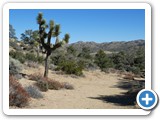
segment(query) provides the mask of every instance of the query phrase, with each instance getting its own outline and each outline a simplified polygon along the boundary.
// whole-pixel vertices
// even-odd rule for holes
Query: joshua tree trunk
[[[39,58],[39,46],[37,46],[37,58]]]
[[[45,64],[45,68],[44,77],[48,77],[48,57],[49,57],[46,53]]]

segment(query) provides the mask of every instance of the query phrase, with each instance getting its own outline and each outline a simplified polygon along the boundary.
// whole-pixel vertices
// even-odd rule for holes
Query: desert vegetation
[[[97,101],[101,100],[112,104],[112,108],[118,108],[117,104],[113,105],[117,100],[119,104],[123,106],[121,108],[127,106],[127,108],[136,108],[136,96],[139,91],[144,88],[145,70],[145,44],[144,40],[139,40],[127,42],[100,43],[86,42],[87,43],[80,42],[69,44],[70,35],[67,32],[61,40],[59,36],[61,32],[60,29],[60,24],[56,24],[52,19],[47,25],[42,13],[39,13],[35,21],[37,21],[38,28],[34,31],[30,29],[24,31],[21,35],[21,40],[18,40],[15,34],[15,30],[12,25],[9,25],[10,29],[9,34],[10,39],[9,42],[10,47],[9,52],[9,106],[15,106],[21,108],[29,106],[28,108],[33,108],[33,106],[30,106],[31,102],[37,99],[40,101],[48,99],[47,93],[51,94],[52,92],[53,99],[61,95],[70,96],[70,94],[64,91],[71,90],[74,92],[77,97],[74,98],[80,99],[77,90],[83,94],[81,98],[85,97],[83,101],[85,104],[85,100],[89,103],[88,99]],[[97,89],[104,94],[108,94],[108,96],[104,95],[100,96],[95,96],[90,89]],[[116,86],[118,90],[112,93],[107,93],[110,89],[114,91],[112,86]],[[129,98],[132,102],[127,101],[126,104],[120,103],[123,101],[128,100]],[[102,108],[97,103],[95,108]],[[60,91],[58,96],[53,92]],[[55,43],[51,42],[51,38],[55,40]],[[86,92],[92,96],[85,96]],[[88,85],[89,91],[85,86]],[[102,93],[95,92],[97,95]],[[72,105],[68,108],[74,108]],[[128,107],[128,106],[132,105],[132,107]],[[123,92],[123,95],[120,94]],[[116,96],[116,92],[118,95]],[[73,98],[67,97],[71,99]]]

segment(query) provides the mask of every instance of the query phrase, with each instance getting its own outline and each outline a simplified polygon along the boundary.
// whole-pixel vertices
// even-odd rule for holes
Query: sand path
[[[105,102],[101,100],[97,99],[94,98],[99,97],[102,95],[108,96],[113,95],[122,95],[120,94],[127,91],[119,88],[116,88],[115,85],[117,85],[120,77],[116,74],[111,73],[109,74],[101,72],[98,70],[94,71],[84,71],[84,73],[85,77],[80,77],[76,78],[69,75],[63,75],[57,74],[53,71],[49,71],[49,77],[54,79],[60,82],[68,82],[74,86],[74,90],[68,90],[64,89],[58,90],[50,90],[46,92],[42,92],[44,96],[44,98],[40,99],[34,99],[32,98],[28,107],[26,108],[35,109],[117,109],[122,108],[126,109],[130,108],[134,108],[134,106],[122,106],[109,102]],[[38,72],[44,73],[43,72],[44,68],[40,67],[39,69],[26,69],[22,72],[29,74],[32,74]],[[23,86],[26,86],[34,84],[34,81],[28,80],[23,78],[20,81]]]

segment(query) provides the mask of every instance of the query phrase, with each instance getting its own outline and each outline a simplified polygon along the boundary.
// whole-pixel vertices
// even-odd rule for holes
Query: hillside
[[[90,51],[90,53],[94,53],[101,49],[105,51],[116,52],[122,51],[126,51],[130,50],[130,51],[140,48],[140,47],[144,49],[145,45],[145,40],[143,40],[139,39],[141,40],[136,40],[124,42],[125,41],[115,42],[107,42],[101,43],[91,42],[87,42],[79,41],[71,44],[65,45],[67,46],[60,49],[64,49],[69,46],[73,46],[77,51],[81,51],[84,47],[88,48]],[[27,48],[30,46],[26,46],[23,44],[24,45],[20,45],[20,41],[16,41],[10,40],[10,50],[15,49],[15,48],[19,50],[23,50],[22,49],[27,47]],[[34,48],[28,48],[31,49],[36,49]]]
[[[140,47],[144,47],[145,45],[145,40],[143,40],[139,39],[141,40],[136,40],[125,42],[124,41],[118,42],[106,42],[102,43],[90,42],[85,42],[81,41],[74,43],[73,43],[69,45],[72,46],[78,50],[79,51],[81,51],[83,47],[86,47],[90,49],[91,53],[97,52],[97,51],[101,49],[105,51],[125,51],[131,49],[135,49]]]

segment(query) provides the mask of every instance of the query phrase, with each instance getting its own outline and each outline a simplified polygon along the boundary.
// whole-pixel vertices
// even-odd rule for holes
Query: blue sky
[[[36,18],[39,12],[42,12],[48,24],[49,20],[54,20],[55,22],[56,23],[61,25],[61,33],[60,38],[64,38],[63,37],[65,33],[69,33],[71,37],[70,39],[70,43],[76,42],[79,41],[92,41],[100,43],[102,42],[121,41],[127,41],[139,39],[145,39],[145,10],[143,9],[87,9],[80,10],[76,9],[70,10],[72,9],[18,9],[14,9],[10,10],[10,19],[9,21],[12,26],[16,29],[16,35],[19,39],[20,38],[20,34],[29,29],[36,30],[38,30],[38,25],[36,21]],[[54,38],[51,40],[54,41]]]

